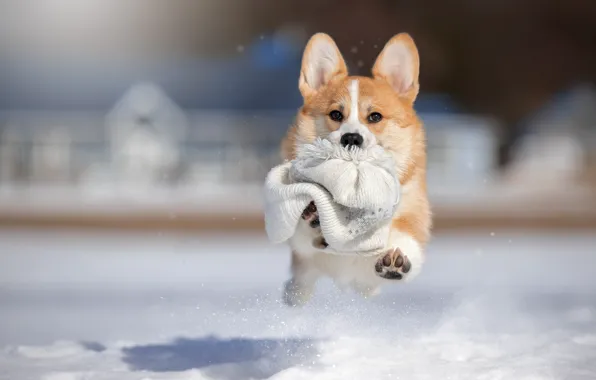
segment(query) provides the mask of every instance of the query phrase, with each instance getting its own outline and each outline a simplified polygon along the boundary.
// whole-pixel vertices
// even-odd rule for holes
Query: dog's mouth
[[[341,148],[348,151],[349,152],[353,153],[357,153],[364,150],[365,149],[358,146],[349,145],[347,146],[341,146]]]

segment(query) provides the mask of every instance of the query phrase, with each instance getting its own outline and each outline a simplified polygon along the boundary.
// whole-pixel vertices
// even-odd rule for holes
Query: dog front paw
[[[311,228],[315,228],[315,229],[320,227],[320,222],[318,213],[317,208],[313,200],[306,208],[303,212],[302,215],[302,219],[303,219],[308,222]]]
[[[412,268],[412,263],[408,257],[402,253],[402,252],[399,248],[395,248],[388,251],[378,259],[375,265],[375,271],[377,275],[385,279],[392,280],[402,280],[409,273]]]

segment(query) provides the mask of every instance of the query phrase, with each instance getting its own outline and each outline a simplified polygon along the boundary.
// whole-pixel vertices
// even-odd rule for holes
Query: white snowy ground
[[[380,297],[369,300],[341,293],[328,283],[322,283],[313,303],[302,309],[289,309],[279,303],[280,287],[286,276],[289,258],[285,248],[269,246],[263,238],[237,235],[223,235],[206,238],[168,235],[140,235],[10,231],[0,231],[0,380],[64,380],[199,379],[222,380],[251,379],[297,380],[360,379],[443,379],[497,380],[596,379],[596,234],[493,232],[436,236],[429,249],[427,267],[413,284],[388,286]]]

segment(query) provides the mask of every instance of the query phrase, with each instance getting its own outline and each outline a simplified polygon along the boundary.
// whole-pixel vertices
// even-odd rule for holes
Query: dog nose
[[[363,138],[360,134],[356,133],[346,133],[344,134],[343,134],[340,140],[341,145],[344,147],[354,146],[359,147],[363,144]]]

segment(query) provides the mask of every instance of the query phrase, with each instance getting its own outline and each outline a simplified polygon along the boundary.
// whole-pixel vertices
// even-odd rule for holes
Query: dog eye
[[[333,121],[337,121],[338,122],[343,120],[343,115],[340,111],[334,110],[330,112],[329,116]]]
[[[372,112],[368,117],[368,121],[372,123],[376,123],[382,120],[382,118],[383,118],[381,114],[377,112]]]

